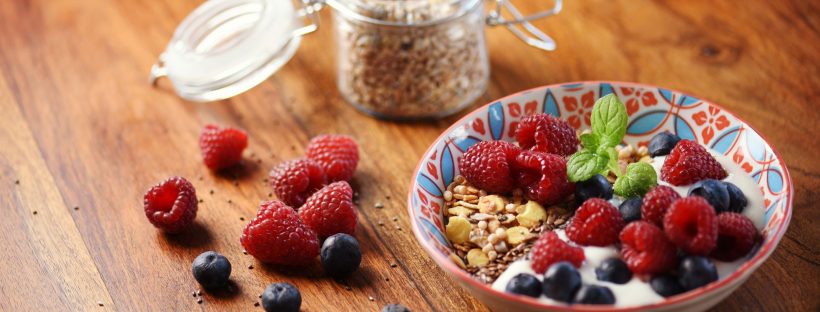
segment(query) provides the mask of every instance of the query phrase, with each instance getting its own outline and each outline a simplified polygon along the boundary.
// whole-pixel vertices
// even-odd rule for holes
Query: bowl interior
[[[477,109],[460,120],[444,132],[428,150],[418,164],[408,195],[409,212],[416,236],[421,244],[440,266],[460,278],[471,278],[447,258],[452,250],[444,234],[443,209],[444,205],[443,192],[459,172],[458,159],[472,144],[487,140],[501,140],[514,142],[514,131],[520,119],[531,114],[548,113],[568,121],[576,129],[590,128],[590,116],[594,102],[601,96],[614,93],[625,103],[630,118],[624,142],[644,147],[654,134],[667,130],[685,139],[694,140],[729,157],[751,175],[763,194],[765,210],[764,242],[750,261],[726,280],[737,278],[758,266],[772,251],[784,233],[791,215],[792,189],[790,177],[782,159],[764,139],[743,121],[724,109],[712,103],[675,91],[651,86],[618,82],[582,82],[535,88],[506,97]]]

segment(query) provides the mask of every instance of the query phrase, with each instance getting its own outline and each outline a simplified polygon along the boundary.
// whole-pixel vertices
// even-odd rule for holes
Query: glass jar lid
[[[482,0],[326,0],[327,4],[340,13],[350,18],[380,25],[397,26],[423,26],[441,23],[461,16],[482,4]]]

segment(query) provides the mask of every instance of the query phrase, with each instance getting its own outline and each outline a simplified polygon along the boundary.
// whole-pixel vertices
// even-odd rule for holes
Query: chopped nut
[[[496,219],[494,219],[488,222],[488,228],[490,232],[495,232],[496,229],[500,226],[500,222]]]
[[[528,201],[525,207],[523,212],[519,214],[516,218],[521,226],[528,227],[535,226],[546,220],[546,212],[542,206],[536,202],[532,201]]]
[[[449,190],[448,190],[444,192],[444,199],[447,201],[451,201],[453,198],[453,193]]]
[[[488,252],[488,259],[489,261],[493,261],[497,259],[498,254],[495,250]]]
[[[513,203],[508,203],[505,207],[505,211],[509,213],[515,212],[516,205]]]
[[[456,255],[451,253],[449,256],[450,259],[461,268],[466,270],[466,266],[461,258]]]
[[[482,220],[483,221],[479,221],[477,225],[479,229],[483,230],[487,228],[488,225],[486,221]]]
[[[470,217],[468,216],[474,212],[475,211],[461,206],[456,206],[458,207],[451,208],[447,210],[449,215],[453,216],[457,216],[465,218]]]
[[[478,267],[485,266],[489,262],[488,255],[481,250],[476,248],[469,251],[467,255],[467,261],[469,266],[474,267]]]
[[[479,198],[478,203],[479,211],[483,213],[494,213],[503,209],[504,209],[505,205],[504,199],[497,195],[490,195]]]
[[[487,253],[494,250],[494,245],[489,243],[488,243],[484,245],[481,250],[482,251],[486,253]]]
[[[468,240],[470,232],[471,226],[469,222],[466,218],[460,217],[451,217],[446,227],[446,235],[449,240],[454,243],[459,244],[464,242]]]
[[[462,185],[458,185],[453,189],[453,193],[458,194],[466,194],[466,186]]]
[[[457,205],[472,209],[479,209],[479,207],[475,204],[470,203],[463,201],[459,201],[455,203]]]

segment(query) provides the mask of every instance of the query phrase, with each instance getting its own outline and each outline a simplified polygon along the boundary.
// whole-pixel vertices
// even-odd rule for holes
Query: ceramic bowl
[[[577,129],[589,128],[591,111],[594,103],[601,96],[614,93],[625,103],[629,116],[629,123],[624,142],[638,146],[646,144],[654,134],[667,130],[685,139],[691,139],[729,157],[751,175],[763,194],[765,205],[765,225],[762,245],[750,259],[731,275],[701,288],[670,298],[661,303],[635,307],[615,309],[619,311],[643,310],[666,311],[701,311],[715,305],[740,286],[771,254],[785,233],[792,214],[793,189],[789,173],[782,158],[765,139],[748,124],[730,112],[715,104],[677,91],[646,85],[632,83],[595,81],[544,86],[517,93],[483,106],[470,113],[448,128],[425,152],[414,172],[408,196],[408,207],[414,234],[423,248],[436,263],[456,281],[495,311],[549,311],[613,309],[609,307],[582,305],[552,305],[541,303],[534,299],[499,292],[473,278],[448,258],[452,250],[445,236],[442,210],[444,190],[459,173],[457,159],[473,144],[486,140],[502,140],[514,142],[514,130],[521,117],[544,112],[561,118]]]

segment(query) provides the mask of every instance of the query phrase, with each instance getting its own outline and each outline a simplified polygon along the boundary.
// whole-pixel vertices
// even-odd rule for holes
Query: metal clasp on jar
[[[501,25],[505,26],[515,35],[529,45],[543,50],[552,51],[556,49],[556,44],[554,40],[539,29],[530,23],[530,21],[556,15],[562,10],[562,6],[563,0],[556,0],[552,9],[525,16],[521,14],[516,7],[507,0],[496,0],[496,6],[494,10],[489,12],[486,18],[487,25],[492,26],[497,26]],[[514,19],[508,20],[503,17],[502,13],[504,9],[508,10]]]

